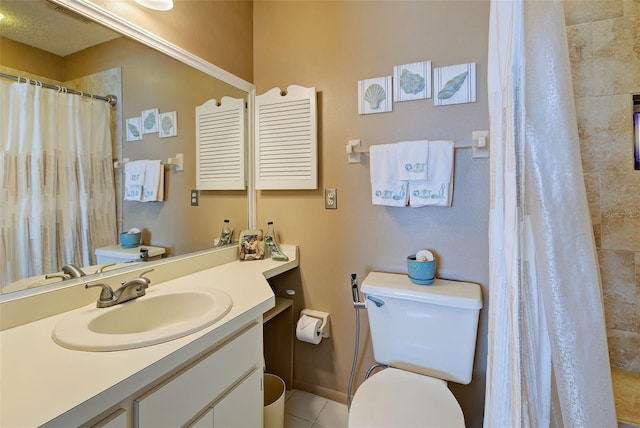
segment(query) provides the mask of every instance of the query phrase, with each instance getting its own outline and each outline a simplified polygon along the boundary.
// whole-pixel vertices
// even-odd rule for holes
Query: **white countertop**
[[[264,312],[274,306],[274,295],[266,279],[298,266],[297,247],[281,246],[290,258],[290,262],[277,262],[270,259],[257,261],[234,261],[155,285],[151,287],[173,288],[186,287],[193,289],[211,287],[225,291],[232,297],[233,306],[228,314],[211,326],[190,335],[160,344],[131,350],[107,352],[90,352],[70,350],[55,344],[51,338],[52,330],[65,313],[49,317],[0,332],[0,426],[4,428],[40,426],[54,420],[51,426],[64,426],[82,415],[103,412],[105,404],[114,405],[178,365],[194,357],[239,328],[261,317]]]

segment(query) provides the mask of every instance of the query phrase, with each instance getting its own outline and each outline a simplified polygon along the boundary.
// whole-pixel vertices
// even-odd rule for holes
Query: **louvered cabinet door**
[[[213,99],[196,108],[196,161],[197,165],[196,186],[198,190],[242,190],[246,188],[245,169],[245,100],[227,97],[223,97],[220,103]]]
[[[274,88],[264,94],[256,96],[255,121],[255,147],[256,189],[317,189],[317,113],[315,88],[309,88],[293,85],[288,87],[285,95],[279,88]]]

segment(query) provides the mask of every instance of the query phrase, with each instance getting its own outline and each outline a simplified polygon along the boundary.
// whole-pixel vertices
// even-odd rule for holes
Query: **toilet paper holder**
[[[308,309],[303,309],[300,314],[300,318],[305,315],[316,318],[322,320],[322,324],[319,328],[322,338],[329,338],[330,324],[329,313]]]

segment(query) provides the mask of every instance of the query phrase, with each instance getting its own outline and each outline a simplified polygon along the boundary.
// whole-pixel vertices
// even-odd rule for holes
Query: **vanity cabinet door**
[[[263,397],[262,384],[263,373],[261,368],[256,370],[211,408],[189,428],[258,428],[263,426],[262,418],[263,414],[262,406],[254,405],[262,402]]]
[[[145,428],[175,427],[182,426],[213,403],[225,392],[255,368],[261,367],[262,357],[262,326],[258,323],[203,359],[174,376],[148,393],[134,401],[134,418],[135,426]],[[261,406],[262,398],[258,403],[247,403],[244,411],[251,406]]]
[[[262,427],[263,409],[262,404],[263,400],[262,383],[262,379],[263,375],[262,368],[257,369],[247,378],[219,402],[213,407],[213,428],[235,428]],[[255,403],[261,403],[257,407]]]

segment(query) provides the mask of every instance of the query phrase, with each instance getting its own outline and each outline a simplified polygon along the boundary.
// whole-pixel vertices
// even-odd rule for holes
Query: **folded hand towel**
[[[398,179],[403,181],[406,180],[428,180],[428,165],[429,141],[425,140],[397,142],[398,173]]]
[[[413,207],[432,206],[451,206],[453,189],[454,153],[454,141],[430,141],[429,144],[428,168],[429,174],[428,180],[409,181],[409,205]]]
[[[143,202],[158,201],[162,201],[164,194],[164,171],[162,162],[159,160],[147,160],[149,161],[144,161],[146,166],[145,171],[145,176],[142,200]]]
[[[146,165],[146,161],[131,161],[125,163],[125,186],[129,185],[132,186],[142,186],[144,185]]]
[[[398,206],[403,207],[407,205],[407,182],[398,180],[397,157],[397,146],[394,144],[384,144],[382,145],[375,145],[370,147],[370,175],[372,187],[372,203],[375,205]]]
[[[125,185],[125,191],[124,200],[131,201],[140,201],[142,197],[143,190],[143,186],[137,185]]]

